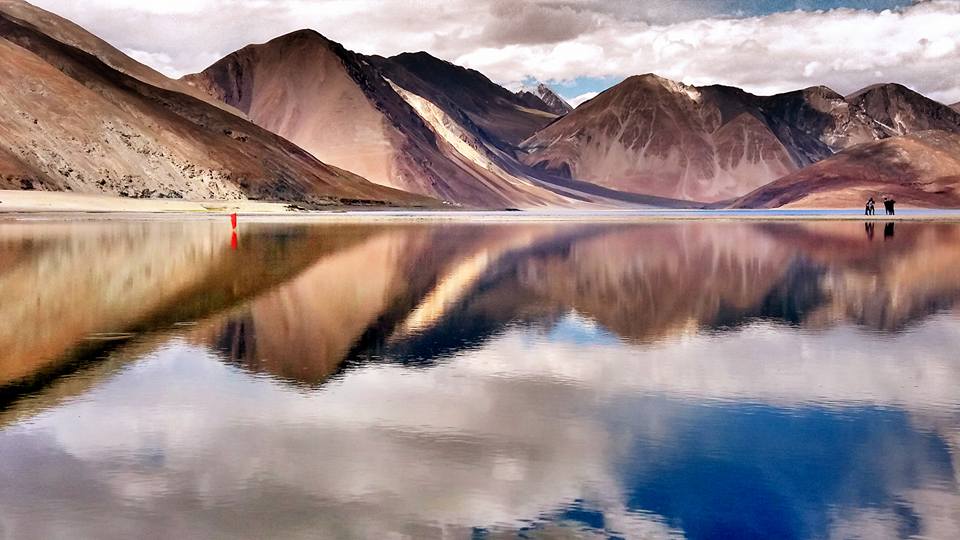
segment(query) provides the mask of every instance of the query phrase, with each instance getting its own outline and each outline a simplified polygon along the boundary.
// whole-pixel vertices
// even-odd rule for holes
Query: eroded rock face
[[[859,107],[871,118],[890,136],[903,135],[926,130],[942,130],[960,134],[960,113],[936,101],[930,99],[899,84],[881,84],[868,87],[848,96],[847,101],[853,106]]]
[[[536,88],[536,94],[547,104],[551,111],[558,115],[566,114],[572,111],[573,107],[565,100],[557,94],[548,86],[542,83],[539,83]]]
[[[64,22],[53,26],[56,38],[37,30],[45,24],[32,24],[8,13],[7,9],[20,3],[0,3],[0,182],[5,188],[56,190],[138,197],[161,197],[207,199],[257,198],[327,204],[362,200],[401,204],[424,203],[425,199],[374,185],[356,175],[321,163],[297,146],[218,106],[177,91],[178,84],[153,85],[150,73],[134,75],[136,62],[116,68],[102,60],[101,55],[120,65],[119,59],[94,48],[92,53],[71,43],[87,46],[99,42],[79,28]]]
[[[823,159],[842,149],[852,145],[875,140],[886,136],[886,132],[857,105],[851,105],[839,94],[824,86],[818,86],[763,98],[757,98],[755,102],[771,129],[788,150],[795,164],[802,167]]]

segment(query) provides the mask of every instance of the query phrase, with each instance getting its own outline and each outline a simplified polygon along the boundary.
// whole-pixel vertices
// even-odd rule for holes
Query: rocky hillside
[[[481,130],[484,137],[489,139],[499,148],[508,148],[516,145],[555,119],[557,115],[547,111],[546,104],[531,107],[513,93],[493,82],[480,73],[439,59],[424,52],[402,54],[388,58],[370,57],[370,61],[380,69],[386,77],[398,85],[435,103],[451,116],[464,115],[468,121],[464,124],[473,124]]]
[[[769,182],[828,157],[841,150],[858,144],[931,129],[960,133],[960,114],[900,85],[889,84],[873,86],[846,97],[822,86],[766,97],[723,86],[692,87],[652,75],[630,77],[530,137],[521,145],[527,153],[521,157],[528,165],[563,176],[589,181],[619,190],[681,199],[716,202],[740,196]]]
[[[230,108],[183,92],[184,84],[169,80],[128,58],[71,23],[21,2],[0,2],[0,187],[7,189],[36,189],[111,194],[125,196],[206,199],[231,199],[254,198],[324,204],[360,202],[400,204],[426,204],[426,199],[375,185],[354,174],[320,162],[302,149],[230,112]]]
[[[953,132],[960,132],[960,113],[936,101],[930,99],[901,85],[888,83],[870,86],[848,96],[845,100],[853,107],[858,108],[879,125],[889,136],[902,135],[925,130],[943,130]]]
[[[745,208],[805,207],[816,208],[838,208],[861,207],[870,196],[879,201],[882,196],[890,196],[902,206],[939,207],[960,207],[960,135],[940,130],[931,130],[860,144],[842,151],[831,157],[768,184],[737,200],[733,206]]]
[[[136,61],[101,39],[72,22],[21,0],[0,0],[0,10],[7,19],[15,20],[18,24],[32,29],[62,43],[83,51],[94,56],[112,68],[153,86],[186,94],[239,115],[243,115],[238,110],[211,98],[205,94],[182,82],[165,76],[153,69]]]
[[[522,159],[530,166],[620,190],[688,200],[715,201],[728,198],[795,170],[796,166],[787,150],[756,112],[744,106],[739,91],[717,87],[704,91],[652,75],[633,76],[596,97],[537,133],[522,145],[527,152]]]
[[[553,118],[543,111],[524,111],[522,116],[503,116],[496,114],[513,106],[483,99],[472,100],[469,90],[453,84],[445,85],[439,94],[404,68],[406,61],[368,58],[356,54],[308,29],[235,51],[202,72],[185,78],[189,84],[241,110],[254,122],[297,143],[318,158],[357,173],[377,183],[463,205],[488,207],[566,205],[572,200],[498,166],[478,134],[487,133],[512,140],[523,137]],[[377,65],[397,66],[385,76]],[[417,55],[410,56],[411,70],[420,66]],[[456,98],[461,108],[447,107],[447,100]],[[474,74],[469,84],[482,84],[479,74]],[[475,118],[487,127],[477,128],[471,119]],[[442,78],[448,71],[438,70],[432,74]],[[513,99],[513,94],[501,88],[503,94]]]

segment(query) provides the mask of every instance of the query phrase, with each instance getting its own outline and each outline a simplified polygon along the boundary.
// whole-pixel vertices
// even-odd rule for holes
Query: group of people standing
[[[895,215],[895,207],[894,209],[895,201],[892,199],[885,196],[881,199],[884,206],[886,215]],[[875,202],[872,196],[866,201],[865,215],[875,215]]]

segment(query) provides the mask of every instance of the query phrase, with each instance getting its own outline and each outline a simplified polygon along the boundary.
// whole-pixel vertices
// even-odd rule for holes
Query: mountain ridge
[[[184,80],[247,113],[254,122],[296,142],[320,159],[357,172],[377,183],[459,204],[489,208],[506,207],[569,206],[592,202],[595,197],[565,187],[546,184],[526,174],[513,157],[513,142],[555,118],[549,113],[524,107],[516,96],[478,73],[435,58],[425,53],[407,53],[388,58],[359,55],[311,30],[299,30],[261,44],[249,45],[228,55],[200,73],[186,76]]]
[[[427,199],[377,186],[354,174],[319,162],[301,149],[274,134],[261,129],[223,107],[217,107],[191,95],[152,85],[107,64],[96,55],[58,40],[0,8],[0,126],[0,186],[13,189],[37,189],[110,194],[137,198],[264,199],[327,205],[353,201],[407,204],[427,204]],[[58,30],[68,34],[67,42],[96,42],[75,25],[61,25]],[[2,8],[15,4],[6,0]]]
[[[870,86],[846,97],[822,85],[770,96],[757,96],[738,88],[719,85],[698,87],[686,85],[651,73],[627,78],[530,137],[520,145],[526,152],[521,158],[530,166],[626,191],[669,197],[717,202],[742,195],[857,144],[932,129],[960,133],[960,114],[903,86],[887,83]]]

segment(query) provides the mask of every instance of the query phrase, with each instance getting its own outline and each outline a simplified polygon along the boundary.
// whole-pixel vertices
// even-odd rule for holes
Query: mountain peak
[[[535,86],[524,86],[516,93],[519,95],[528,94],[532,100],[538,101],[544,105],[536,108],[541,108],[556,115],[561,116],[570,112],[574,109],[568,102],[556,93],[546,84],[537,80]]]
[[[802,92],[808,96],[816,96],[824,99],[833,100],[843,100],[844,96],[824,85],[815,85],[803,89]]]
[[[902,135],[918,131],[934,129],[960,134],[960,113],[941,103],[933,100],[903,85],[895,83],[882,83],[869,86],[846,97],[846,101],[860,108],[875,121],[890,135]]]
[[[922,95],[907,87],[898,83],[886,82],[873,84],[856,91],[844,97],[849,101],[856,101],[866,95],[879,93],[892,94],[899,94],[914,95],[922,97]]]
[[[291,48],[304,45],[313,46],[318,46],[330,49],[346,50],[342,45],[326,37],[317,31],[309,28],[304,28],[287,33],[272,39],[263,44],[257,45],[250,45],[247,47],[258,48],[268,47],[273,48],[279,47],[282,48],[290,47]]]
[[[673,94],[684,95],[688,98],[694,101],[699,101],[701,97],[701,92],[696,86],[689,85],[663,77],[653,73],[644,73],[646,74],[633,75],[614,87],[628,92],[640,88],[657,91],[661,90],[665,90]]]

